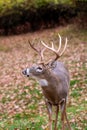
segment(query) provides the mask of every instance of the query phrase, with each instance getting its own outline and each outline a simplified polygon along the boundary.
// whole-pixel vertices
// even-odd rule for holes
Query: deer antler
[[[57,60],[64,52],[66,48],[67,44],[67,39],[66,37],[65,45],[63,50],[59,55],[59,52],[61,48],[61,37],[58,33],[59,39],[59,46],[57,50],[54,48],[54,46],[53,42],[51,42],[52,46],[52,47],[47,46],[43,41],[41,41],[42,45],[46,48],[54,52],[56,55],[55,60],[54,58],[53,62]]]
[[[44,58],[43,54],[46,49],[47,48],[44,48],[41,50],[42,49],[38,50],[38,49],[34,47],[34,44],[30,44],[32,43],[28,40],[28,42],[32,49],[34,50],[40,55],[41,59],[40,58],[42,64],[44,59]]]

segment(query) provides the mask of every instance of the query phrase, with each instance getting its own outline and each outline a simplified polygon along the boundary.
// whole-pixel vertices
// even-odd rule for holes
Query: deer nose
[[[30,74],[29,71],[29,69],[28,68],[24,70],[23,69],[22,74],[27,76],[28,78]]]

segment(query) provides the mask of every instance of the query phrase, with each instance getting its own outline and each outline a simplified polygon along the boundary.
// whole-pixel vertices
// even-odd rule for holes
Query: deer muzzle
[[[28,77],[30,76],[30,69],[28,68],[22,71],[23,76],[24,75]]]

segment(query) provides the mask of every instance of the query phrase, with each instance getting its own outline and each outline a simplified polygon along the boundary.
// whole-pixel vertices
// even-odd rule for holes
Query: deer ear
[[[47,64],[47,66],[50,70],[51,69],[55,68],[57,64],[56,60],[55,62],[51,61]]]

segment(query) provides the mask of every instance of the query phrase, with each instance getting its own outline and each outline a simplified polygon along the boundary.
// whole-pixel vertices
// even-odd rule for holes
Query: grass
[[[5,129],[3,130],[8,130],[6,129],[12,130],[17,129],[15,128],[22,130],[28,130],[26,129],[32,130],[36,129],[36,130],[40,129],[38,130],[43,130],[41,127],[42,123],[43,125],[44,119],[45,118],[37,116],[36,119],[35,117],[36,122],[32,121],[31,123],[26,117],[25,120],[23,116],[23,119],[19,119],[21,118],[17,116],[17,119],[13,120],[13,122],[8,121],[8,122],[5,123],[4,121],[4,128],[3,127],[3,123],[2,122],[0,123],[2,126],[2,130]],[[1,130],[1,129],[0,128],[0,130]]]
[[[47,120],[47,116],[42,114],[40,116],[36,111],[38,108],[38,103],[39,103],[37,99],[37,97],[41,98],[42,96],[42,95],[38,89],[34,89],[34,91],[30,90],[29,92],[31,93],[33,98],[32,101],[33,103],[29,105],[28,104],[28,109],[32,112],[27,114],[26,115],[26,110],[25,113],[19,113],[14,115],[13,118],[8,118],[7,120],[7,114],[6,117],[4,113],[4,117],[3,119],[0,123],[0,130],[15,130],[16,128],[22,130],[28,130],[26,129],[33,130],[43,130],[43,126],[45,125],[46,127]],[[75,118],[79,117],[79,114],[82,114],[80,115],[81,117],[83,113],[81,112],[86,111],[86,106],[87,102],[81,102],[81,104],[76,103],[75,102],[73,106],[69,106],[67,109],[68,115],[70,119],[72,128],[75,130],[77,130],[82,129],[78,126],[80,125],[77,123]],[[79,94],[82,89],[80,88],[79,90],[77,87],[77,90],[75,89],[74,88],[71,94],[71,97],[74,98],[75,98],[75,101],[78,97],[80,98],[81,94],[80,96]],[[87,130],[86,127],[86,120],[83,118],[80,123],[81,123],[81,127],[85,128],[83,129],[86,130]],[[80,82],[78,80],[76,80],[70,83],[73,85],[75,85]],[[24,95],[26,95],[26,93],[22,93],[21,98],[24,98]],[[8,99],[1,99],[3,100],[2,103],[6,103],[6,100]],[[28,89],[28,86],[23,87],[26,89]],[[37,95],[35,98],[34,95]],[[62,127],[59,124],[60,128]]]
[[[0,128],[4,129],[4,130],[8,128],[10,129],[8,130],[13,130],[12,127],[15,128],[22,129],[20,130],[28,129],[26,128],[33,129],[31,128],[37,129],[41,128],[41,124],[42,126],[44,121],[45,123],[44,117],[39,116],[35,116],[33,117],[35,120],[30,121],[28,116],[27,118],[27,114],[25,118],[23,114],[23,117],[19,117],[21,116],[17,114],[16,116],[15,114],[14,120],[11,121],[9,120],[5,122],[6,121],[0,122]]]

